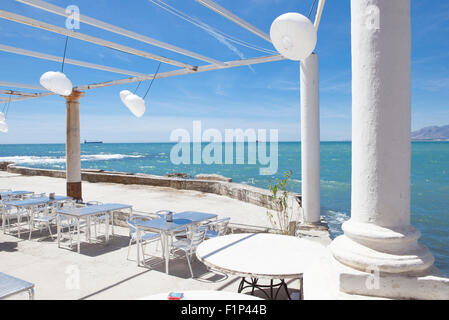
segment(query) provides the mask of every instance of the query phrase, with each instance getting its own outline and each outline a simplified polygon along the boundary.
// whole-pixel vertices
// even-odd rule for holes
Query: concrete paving
[[[36,284],[35,299],[137,299],[154,294],[172,291],[195,290],[220,290],[236,292],[240,279],[209,270],[196,259],[193,263],[195,278],[191,278],[185,257],[181,254],[170,261],[170,275],[165,274],[165,267],[159,246],[158,251],[155,244],[147,245],[147,267],[138,267],[136,261],[136,249],[133,245],[129,261],[127,257],[129,236],[127,228],[115,227],[116,235],[107,245],[101,241],[91,244],[83,242],[80,254],[76,253],[75,248],[58,248],[56,241],[49,238],[47,232],[34,231],[30,242],[27,233],[23,233],[20,239],[16,236],[0,233],[0,271]],[[104,202],[124,203],[133,205],[135,210],[149,212],[164,209],[175,211],[193,210],[216,213],[221,217],[231,217],[231,222],[262,227],[270,226],[264,208],[221,196],[193,191],[185,191],[159,187],[83,182],[84,200],[96,200]],[[0,172],[0,189],[5,188],[16,190],[30,190],[38,193],[43,192],[61,194],[65,194],[65,179],[23,176]],[[299,281],[295,280],[289,285],[293,293],[299,286]],[[18,299],[26,299],[28,294],[21,294],[11,298]],[[286,298],[281,292],[279,299]],[[263,297],[261,291],[255,294]]]

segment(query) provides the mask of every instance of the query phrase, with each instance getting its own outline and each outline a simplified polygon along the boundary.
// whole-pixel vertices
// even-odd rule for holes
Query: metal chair
[[[65,232],[68,233],[70,241],[70,248],[72,248],[73,243],[73,239],[72,232],[75,232],[78,225],[76,219],[64,215],[60,215],[59,219],[61,234],[61,238],[64,238],[64,230],[68,230]],[[77,203],[76,200],[72,199],[67,199],[69,200],[65,200],[62,204],[55,203],[55,206],[67,208],[76,208],[83,207],[84,205]],[[82,221],[80,224],[80,228],[86,226],[86,222]]]
[[[1,202],[1,209],[3,213],[4,211],[4,216],[3,227],[5,227],[5,222],[7,225],[8,229],[8,233],[11,234],[11,219],[16,219],[17,232],[17,236],[20,237],[21,233],[21,230],[22,218],[25,217],[28,219],[28,224],[30,217],[30,213],[29,209],[25,208],[17,208],[12,206],[8,206]],[[10,200],[15,200],[13,199],[7,199]]]
[[[137,242],[137,228],[136,224],[140,221],[144,221],[146,220],[153,219],[151,217],[139,215],[134,215],[130,217],[126,220],[129,227],[129,235],[130,239],[128,249],[127,259],[129,259],[129,256],[132,244]],[[144,253],[145,245],[151,242],[153,242],[161,239],[161,235],[159,233],[151,232],[141,232],[140,241],[141,251],[142,253],[142,257],[144,257]],[[136,249],[139,250],[139,248]]]
[[[10,232],[9,219],[10,214],[11,214],[12,207],[8,206],[3,203],[3,201],[7,201],[10,199],[6,197],[1,200],[0,201],[0,211],[2,219],[2,227],[5,229],[7,223],[9,232]]]
[[[191,259],[196,251],[197,247],[204,241],[205,237],[206,230],[203,228],[193,228],[187,232],[187,238],[174,241],[171,245],[172,249],[184,251],[186,256],[187,262],[192,278],[194,278],[193,271],[191,265]]]
[[[97,236],[97,224],[105,223],[103,224],[105,224],[108,218],[109,217],[105,214],[104,214],[100,216],[95,216],[91,217],[91,220],[94,224],[94,232],[96,238]],[[103,205],[103,203],[99,201],[89,201],[85,203],[87,207],[88,206]],[[112,222],[113,224],[113,221]]]
[[[206,230],[205,238],[207,239],[214,238],[216,237],[225,235],[227,230],[228,225],[230,221],[229,217],[225,218],[223,218],[203,225],[200,227]]]
[[[51,238],[54,240],[54,237],[51,230],[51,226],[57,217],[57,207],[53,205],[46,205],[44,206],[40,205],[35,207],[34,212],[32,212],[30,221],[30,225],[29,240],[31,240],[31,235],[34,228],[37,223],[39,229],[41,233],[46,227],[48,230]]]
[[[29,198],[33,199],[36,198],[40,198],[47,197],[47,194],[45,193],[35,193],[30,195],[29,194]]]

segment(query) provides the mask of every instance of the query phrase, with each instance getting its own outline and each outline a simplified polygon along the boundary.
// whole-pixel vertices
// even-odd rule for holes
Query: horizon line
[[[179,142],[167,141],[158,141],[156,142],[102,142],[97,144],[170,144],[176,144]],[[32,142],[30,143],[0,143],[0,145],[65,145],[65,142]],[[449,142],[448,140],[437,139],[431,140],[432,139],[426,140],[413,140],[412,138],[411,142]],[[335,142],[352,142],[352,140],[320,140],[320,143]],[[278,141],[278,143],[301,143],[301,140],[281,140],[283,141]],[[203,141],[200,143],[211,143],[211,141]],[[229,141],[224,141],[221,143],[226,143]],[[86,144],[81,142],[80,145]],[[237,143],[236,141],[232,141],[233,143]],[[248,143],[248,141],[244,141],[244,143]],[[195,142],[188,142],[191,143],[197,143]],[[265,141],[269,143],[271,141]],[[253,141],[256,143],[257,141]]]

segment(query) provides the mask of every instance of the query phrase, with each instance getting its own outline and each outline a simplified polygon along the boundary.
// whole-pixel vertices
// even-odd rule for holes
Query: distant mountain
[[[412,140],[449,140],[449,125],[439,127],[437,126],[432,126],[426,127],[416,131],[412,132],[411,136]]]

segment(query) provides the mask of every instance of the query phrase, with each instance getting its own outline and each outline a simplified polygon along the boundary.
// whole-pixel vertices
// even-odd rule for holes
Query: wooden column
[[[66,96],[67,114],[66,139],[66,169],[67,191],[67,196],[71,197],[77,200],[82,200],[81,166],[80,151],[80,129],[79,106],[79,99],[83,97],[85,93],[74,90],[70,96]]]

